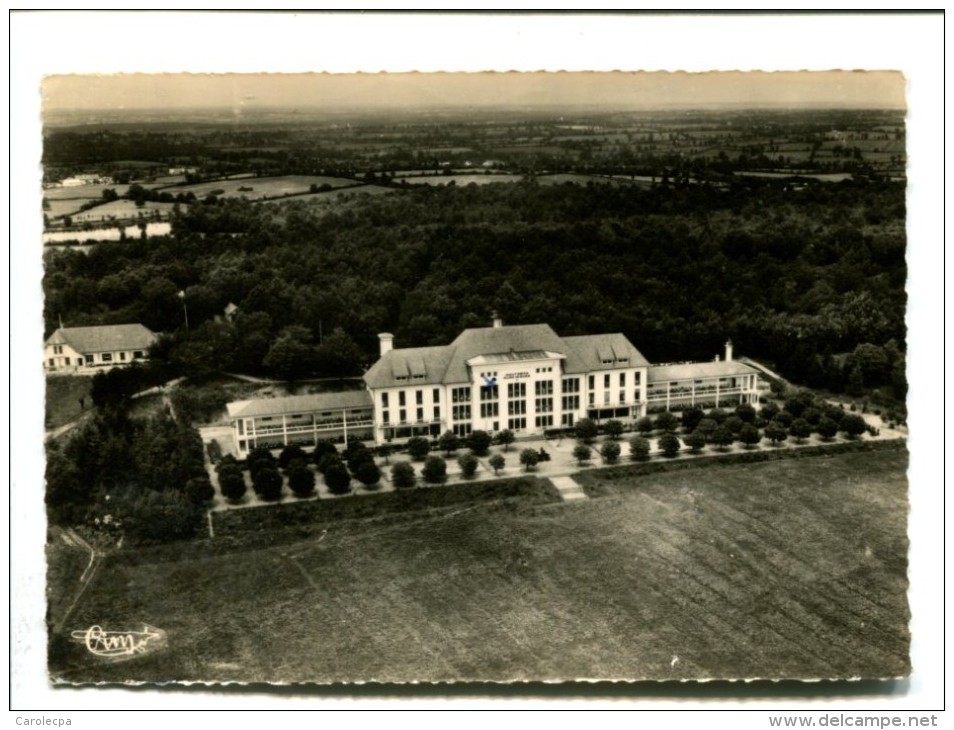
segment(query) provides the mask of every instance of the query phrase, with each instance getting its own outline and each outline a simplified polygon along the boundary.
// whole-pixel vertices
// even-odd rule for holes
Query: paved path
[[[587,499],[582,487],[570,476],[560,475],[562,476],[551,476],[550,480],[559,492],[564,501],[570,501],[582,499]]]

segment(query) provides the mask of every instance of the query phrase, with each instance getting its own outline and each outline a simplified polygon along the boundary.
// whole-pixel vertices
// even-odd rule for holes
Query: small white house
[[[139,323],[133,324],[59,328],[46,340],[44,367],[49,372],[101,366],[116,366],[147,359],[149,347],[157,340],[156,334]]]

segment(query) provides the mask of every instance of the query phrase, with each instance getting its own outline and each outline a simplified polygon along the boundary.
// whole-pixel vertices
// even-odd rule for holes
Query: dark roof
[[[737,360],[727,361],[694,362],[678,364],[651,366],[648,371],[648,384],[672,381],[753,374],[759,372],[754,368]]]
[[[156,341],[156,334],[139,323],[133,324],[91,326],[83,327],[59,328],[46,340],[47,345],[67,344],[80,354],[128,350],[146,350]]]
[[[648,361],[629,341],[622,333],[566,337],[562,338],[564,343],[567,357],[565,368],[566,373],[580,373],[624,367],[645,367],[649,365]]]
[[[566,356],[566,373],[579,373],[623,367],[646,367],[649,363],[621,333],[560,338],[547,323],[470,329],[464,331],[448,346],[393,349],[383,355],[365,374],[364,379],[370,388],[381,388],[407,384],[420,385],[467,383],[471,379],[467,371],[468,362],[482,355],[488,365],[494,362],[541,359],[557,356]]]
[[[363,390],[332,393],[322,393],[229,402],[226,407],[230,418],[243,418],[327,411],[371,408],[373,404],[369,392]]]

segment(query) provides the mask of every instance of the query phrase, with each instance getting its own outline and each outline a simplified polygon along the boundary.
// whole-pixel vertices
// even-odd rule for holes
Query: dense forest
[[[561,335],[621,331],[653,362],[711,358],[730,337],[740,353],[774,362],[789,379],[832,389],[889,386],[898,399],[904,396],[905,212],[903,184],[884,182],[816,184],[798,189],[778,181],[748,181],[725,189],[699,185],[675,186],[538,185],[530,183],[409,189],[329,208],[302,200],[262,206],[232,199],[188,207],[175,215],[171,237],[98,245],[87,253],[74,251],[47,253],[45,315],[48,334],[60,320],[71,326],[138,321],[165,334],[156,357],[189,374],[229,369],[294,377],[316,374],[357,374],[377,356],[377,332],[394,331],[398,347],[448,343],[465,327],[486,326],[494,309],[509,323],[547,322]],[[240,311],[231,323],[220,316],[231,301]]]

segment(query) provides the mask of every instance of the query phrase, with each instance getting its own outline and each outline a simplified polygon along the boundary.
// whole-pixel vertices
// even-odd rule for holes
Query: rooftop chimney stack
[[[390,333],[381,333],[378,335],[380,342],[380,355],[383,356],[393,349],[393,345],[394,335]]]
[[[495,310],[493,313],[493,328],[499,328],[503,327],[503,322],[501,318]]]
[[[733,360],[733,344],[730,339],[725,342],[725,361],[729,362]]]

